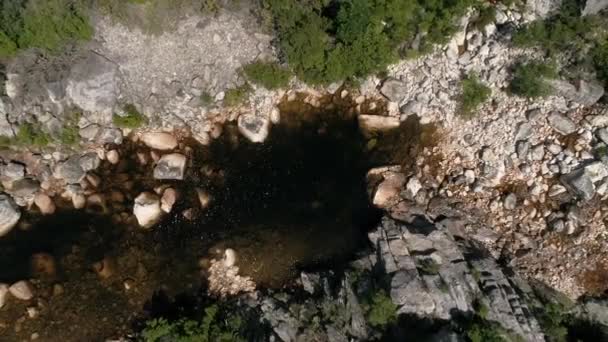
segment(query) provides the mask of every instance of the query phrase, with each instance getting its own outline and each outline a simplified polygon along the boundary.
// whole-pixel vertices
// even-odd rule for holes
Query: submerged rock
[[[0,237],[6,234],[16,225],[20,218],[21,214],[18,207],[14,201],[11,197],[5,194],[0,194]]]
[[[153,174],[155,179],[168,180],[183,180],[186,166],[187,159],[184,155],[176,153],[168,154],[162,156],[158,162],[154,170]]]
[[[31,299],[34,297],[33,290],[29,282],[25,281],[18,281],[9,287],[9,291],[11,295],[20,300],[22,300],[26,301]]]
[[[239,116],[238,121],[238,126],[239,132],[249,140],[254,143],[260,143],[264,142],[267,137],[269,133],[270,127],[270,122],[268,119],[260,117],[250,114],[244,114]]]
[[[365,135],[369,136],[377,132],[382,132],[397,128],[399,127],[400,123],[399,118],[395,117],[376,115],[359,115],[358,118],[359,126],[361,130]]]
[[[172,150],[178,146],[178,142],[176,138],[172,134],[163,132],[149,132],[142,135],[141,140],[145,145],[153,149],[162,150]]]
[[[141,193],[135,200],[133,212],[137,220],[139,225],[144,228],[150,228],[160,220],[162,213],[160,199],[156,194],[148,192]]]
[[[0,309],[5,305],[7,297],[9,292],[9,288],[7,284],[1,283],[0,284]]]

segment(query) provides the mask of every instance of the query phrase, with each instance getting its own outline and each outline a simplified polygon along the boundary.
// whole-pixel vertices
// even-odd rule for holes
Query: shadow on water
[[[33,217],[27,218],[34,227],[31,231],[25,232],[15,231],[0,240],[0,282],[9,282],[33,277],[30,265],[30,256],[39,253],[46,253],[52,255],[56,258],[60,258],[71,253],[74,245],[86,246],[86,258],[92,263],[103,258],[104,253],[112,243],[120,238],[120,231],[114,228],[109,218],[101,215],[95,215],[81,211],[70,210],[60,212],[52,216],[46,217]]]

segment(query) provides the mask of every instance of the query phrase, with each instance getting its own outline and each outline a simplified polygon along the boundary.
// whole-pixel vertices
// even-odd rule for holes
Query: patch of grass
[[[568,322],[564,307],[558,303],[548,302],[541,310],[537,312],[537,316],[546,336],[550,342],[563,342],[567,341],[567,337],[568,331],[567,326]]]
[[[93,29],[89,23],[87,10],[80,1],[62,0],[11,0],[0,3],[0,57],[11,57],[21,49],[34,48],[39,48],[57,52],[65,43],[70,41],[89,40],[93,34]]]
[[[28,123],[26,123],[19,126],[18,130],[14,139],[14,143],[21,146],[34,147],[42,148],[47,146],[51,141],[50,137],[47,133],[43,132],[39,125]]]
[[[63,145],[68,146],[72,146],[77,145],[80,141],[79,129],[78,125],[78,121],[81,115],[80,113],[75,113],[69,118],[65,120],[64,126],[58,138],[59,142]]]
[[[247,100],[250,93],[252,89],[250,85],[246,83],[243,85],[236,88],[233,88],[226,91],[225,96],[223,102],[225,106],[230,107],[234,107],[239,105],[243,103]]]
[[[256,84],[259,84],[266,88],[271,90],[279,88],[283,88],[288,85],[291,74],[288,69],[282,67],[275,62],[254,62],[243,67],[243,71],[249,80]]]
[[[430,275],[434,275],[438,274],[440,269],[440,265],[432,259],[430,258],[426,258],[424,259],[420,259],[418,263],[418,268],[422,273]]]
[[[480,81],[476,75],[470,75],[461,81],[461,87],[462,91],[460,99],[460,104],[459,113],[464,117],[469,118],[473,116],[476,110],[482,103],[486,102],[491,95],[491,89]]]
[[[608,41],[601,44],[599,44],[592,49],[591,54],[596,71],[597,75],[600,80],[604,82],[604,86],[608,88]]]
[[[474,322],[466,331],[466,335],[470,340],[472,342],[506,342],[509,341],[505,339],[501,329],[494,324],[487,322]]]
[[[533,98],[544,97],[549,95],[553,92],[553,88],[547,81],[547,79],[553,79],[558,77],[555,65],[533,62],[529,62],[516,65],[513,78],[510,84],[510,91],[514,94],[524,97]]]
[[[200,97],[201,103],[205,107],[210,105],[214,103],[214,99],[209,93],[205,92],[203,92]]]
[[[382,328],[397,321],[397,306],[392,301],[390,297],[382,290],[378,290],[372,295],[370,300],[366,307],[366,317],[367,321],[370,325],[378,328]]]
[[[128,128],[133,129],[138,128],[147,123],[147,120],[145,116],[139,112],[135,106],[130,104],[124,106],[124,115],[120,115],[116,114],[113,115],[113,122],[117,127],[122,128]]]

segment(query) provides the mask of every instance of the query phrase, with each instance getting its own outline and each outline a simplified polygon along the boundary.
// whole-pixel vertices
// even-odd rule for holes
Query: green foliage
[[[52,51],[56,51],[65,43],[69,41],[88,40],[92,37],[93,30],[89,23],[86,11],[79,2],[68,0],[10,0],[0,3],[0,57],[9,57],[15,54],[19,49],[40,48]]]
[[[535,98],[547,96],[553,92],[553,88],[547,81],[547,79],[553,79],[557,77],[556,67],[551,64],[547,64],[532,62],[519,64],[515,68],[514,75],[510,85],[510,91],[517,95],[530,98]]]
[[[275,89],[287,86],[290,78],[290,71],[280,66],[276,63],[268,62],[254,62],[243,67],[243,71],[248,78],[254,83],[259,84],[268,89]]]
[[[397,306],[393,303],[391,299],[384,291],[380,290],[373,294],[368,305],[366,305],[366,317],[369,324],[375,327],[382,328],[391,323],[396,322],[397,316]]]
[[[564,307],[556,303],[550,302],[545,305],[543,309],[539,313],[539,321],[549,342],[566,342],[568,331],[566,326],[568,322],[565,312]]]
[[[246,341],[239,334],[243,324],[242,319],[238,316],[221,317],[219,314],[219,309],[217,305],[211,305],[205,309],[204,315],[200,321],[184,318],[171,322],[163,318],[148,321],[141,335],[144,341],[149,342],[171,341],[176,342],[233,342]]]
[[[78,121],[80,117],[80,113],[75,113],[71,118],[67,119],[63,128],[59,136],[59,141],[62,145],[69,146],[73,146],[78,144],[80,140],[78,124]]]
[[[14,139],[14,144],[22,146],[33,147],[37,147],[39,148],[47,146],[50,142],[51,139],[47,133],[43,132],[39,125],[29,124],[31,123],[26,123],[19,126],[18,130]]]
[[[201,103],[204,106],[208,106],[214,103],[214,99],[209,93],[205,92],[203,92],[200,97]]]
[[[604,42],[603,44],[598,44],[592,51],[592,55],[594,66],[595,66],[598,78],[604,82],[606,87],[608,87],[608,42]]]
[[[430,258],[426,258],[424,259],[420,259],[418,263],[418,269],[423,273],[430,275],[434,275],[438,274],[440,269],[440,265],[432,259]]]
[[[461,81],[462,93],[460,99],[460,108],[459,113],[466,118],[473,116],[475,110],[491,96],[491,89],[479,81],[478,77],[475,75],[470,75]]]
[[[427,50],[430,44],[444,42],[455,30],[455,20],[478,0],[456,0],[452,1],[432,0],[348,0],[341,1],[315,0],[304,1],[292,0],[263,0],[264,7],[272,18],[280,41],[279,45],[290,66],[299,77],[308,83],[328,83],[349,78],[360,77],[380,72],[397,59],[399,50],[407,51],[406,47],[411,45],[418,34],[423,37],[423,43],[415,50]]]
[[[116,114],[113,115],[113,122],[117,127],[124,128],[128,128],[133,129],[138,128],[147,123],[146,117],[138,111],[134,105],[129,104],[124,107],[124,115],[120,115]]]
[[[249,84],[244,84],[244,85],[234,88],[227,90],[223,101],[224,105],[228,107],[233,107],[241,104],[246,101],[252,89]]]
[[[507,341],[501,333],[501,330],[494,325],[487,322],[475,322],[468,328],[466,332],[466,336],[470,339],[471,342],[505,342]]]
[[[475,19],[473,23],[475,27],[479,30],[483,29],[488,25],[494,22],[496,18],[496,10],[495,6],[491,5],[490,6],[486,6],[481,8],[479,11],[478,17]]]

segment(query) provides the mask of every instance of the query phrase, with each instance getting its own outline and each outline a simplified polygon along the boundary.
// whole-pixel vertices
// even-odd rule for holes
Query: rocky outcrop
[[[86,111],[90,112],[103,114],[106,118],[104,121],[109,124],[116,103],[119,91],[118,86],[118,66],[106,58],[94,52],[91,52],[73,66],[66,82],[66,95],[73,104]]]
[[[585,5],[582,11],[583,16],[596,14],[605,9],[608,8],[608,0],[586,0]]]
[[[19,209],[12,198],[5,194],[0,194],[0,237],[6,234],[16,225],[20,218],[21,214]]]
[[[603,86],[597,82],[589,82],[584,80],[580,80],[573,84],[565,81],[553,80],[551,83],[557,94],[565,98],[570,101],[586,106],[590,106],[598,102],[605,92]]]

